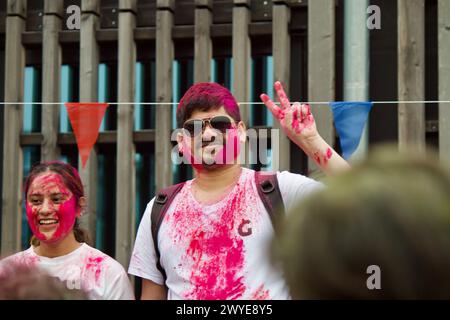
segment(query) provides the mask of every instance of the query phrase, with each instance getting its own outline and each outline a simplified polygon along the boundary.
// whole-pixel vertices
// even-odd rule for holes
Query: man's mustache
[[[214,136],[210,138],[212,139],[206,140],[202,140],[201,143],[197,144],[197,146],[205,147],[208,146],[223,146],[225,141],[225,139],[216,138]]]

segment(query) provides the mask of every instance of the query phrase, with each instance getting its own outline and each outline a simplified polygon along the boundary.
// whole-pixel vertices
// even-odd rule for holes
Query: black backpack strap
[[[277,226],[281,214],[284,214],[285,210],[283,201],[279,187],[278,183],[277,174],[273,173],[260,172],[256,171],[255,174],[255,181],[260,199],[261,199],[270,217],[275,230]]]
[[[158,233],[162,222],[166,213],[177,193],[183,188],[184,182],[166,188],[157,193],[153,205],[151,213],[151,229],[152,235],[157,261],[157,268],[162,274],[165,280],[168,278],[160,262],[160,252],[158,246]]]

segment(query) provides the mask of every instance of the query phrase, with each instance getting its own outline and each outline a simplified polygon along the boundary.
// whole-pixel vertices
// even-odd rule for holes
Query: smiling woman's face
[[[35,237],[41,241],[50,243],[59,241],[65,237],[73,228],[78,213],[76,201],[72,193],[64,184],[59,174],[52,172],[46,172],[37,176],[33,181],[28,191],[26,203],[26,211],[29,225]]]

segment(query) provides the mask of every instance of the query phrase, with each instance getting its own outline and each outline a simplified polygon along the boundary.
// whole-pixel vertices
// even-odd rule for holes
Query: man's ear
[[[78,201],[79,212],[77,212],[77,217],[81,217],[83,215],[83,211],[84,211],[87,205],[87,202],[86,197],[82,196],[84,197],[80,197]]]
[[[239,121],[237,129],[238,129],[239,139],[241,143],[245,143],[246,141],[246,126],[244,122],[243,121]]]
[[[183,152],[183,139],[184,137],[182,132],[178,132],[176,137],[177,143],[178,148],[179,152]]]

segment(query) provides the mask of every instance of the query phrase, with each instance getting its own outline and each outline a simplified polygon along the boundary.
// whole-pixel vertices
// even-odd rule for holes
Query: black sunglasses
[[[195,119],[187,120],[183,125],[183,129],[187,131],[191,136],[196,136],[201,133],[203,133],[208,123],[210,127],[219,131],[222,133],[226,133],[226,130],[233,128],[233,123],[234,123],[232,119],[226,116],[214,116],[214,117],[202,119]]]

